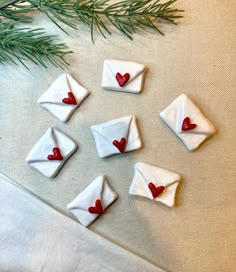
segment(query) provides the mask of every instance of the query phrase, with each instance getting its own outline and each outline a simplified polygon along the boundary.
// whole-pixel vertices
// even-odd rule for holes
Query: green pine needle
[[[16,29],[13,23],[6,23],[0,21],[0,64],[11,62],[15,64],[20,63],[27,67],[25,62],[30,59],[33,63],[43,65],[41,66],[47,67],[46,63],[47,61],[57,67],[63,68],[64,64],[68,64],[65,60],[65,56],[70,53],[72,53],[64,43],[54,43],[54,38],[56,37],[47,35],[42,29],[32,29],[24,28]]]
[[[97,28],[104,37],[106,32],[106,34],[111,34],[111,25],[132,40],[132,34],[140,30],[147,28],[157,31],[161,34],[164,35],[157,25],[161,21],[167,21],[171,23],[176,24],[174,20],[182,17],[181,12],[184,11],[169,7],[178,0],[170,0],[163,3],[159,0],[154,1],[150,0],[125,0],[108,6],[109,0],[77,0],[74,8],[78,16],[78,19],[91,27],[91,34],[93,38],[93,29]]]
[[[3,19],[9,19],[22,22],[31,22],[30,11],[39,11],[43,13],[55,24],[62,30],[67,33],[64,27],[66,25],[75,29],[79,21],[90,28],[92,41],[94,41],[94,31],[98,30],[104,38],[115,29],[122,33],[127,37],[132,40],[132,35],[138,31],[143,31],[150,29],[164,35],[159,26],[161,22],[166,22],[176,24],[175,20],[182,17],[182,11],[172,6],[178,0],[124,0],[111,5],[109,0],[0,0],[0,64],[8,61],[15,63],[20,62],[25,65],[25,61],[29,59],[35,63],[40,64],[46,67],[46,60],[57,66],[62,67],[66,62],[64,58],[66,54],[71,53],[64,43],[54,43],[54,37],[46,34],[40,29],[31,30],[27,29],[17,29],[12,23],[3,22]]]
[[[26,1],[12,0],[0,0],[0,21],[1,19],[1,18],[5,18],[25,23],[28,23],[32,21],[32,18],[28,15],[27,17],[27,14],[35,9],[35,7],[29,3],[24,2]]]
[[[132,39],[132,34],[139,30],[152,29],[163,35],[163,34],[158,25],[162,21],[164,21],[176,24],[175,20],[182,17],[182,11],[171,6],[178,0],[167,0],[164,2],[160,0],[124,0],[114,4],[109,4],[110,0],[29,0],[25,1],[19,0],[3,0],[5,1],[9,1],[9,5],[5,5],[4,9],[0,7],[0,19],[1,16],[10,18],[14,20],[28,20],[29,18],[21,15],[27,12],[36,9],[43,13],[54,23],[65,32],[63,25],[67,25],[75,29],[77,28],[77,22],[79,21],[90,27],[92,40],[93,40],[94,29],[97,29],[105,38],[107,34],[112,34],[113,27],[125,35],[130,39]],[[11,5],[11,1],[18,1]]]

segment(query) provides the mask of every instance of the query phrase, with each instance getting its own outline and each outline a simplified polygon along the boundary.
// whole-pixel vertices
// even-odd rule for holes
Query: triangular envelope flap
[[[69,204],[68,204],[67,208],[71,210],[76,209],[82,210],[88,212],[88,208],[95,205],[95,201],[98,199],[102,200],[101,199],[104,186],[104,176],[98,176],[92,183],[91,182],[87,188],[83,191]]]
[[[145,182],[147,185],[151,182],[157,186],[159,185],[166,186],[170,185],[180,180],[180,176],[177,174],[168,170],[158,167],[154,166],[144,163],[137,163],[135,167],[140,173],[143,177]]]
[[[144,65],[133,62],[117,60],[110,59],[105,61],[106,65],[108,66],[114,78],[116,78],[116,74],[119,73],[122,75],[129,73],[130,77],[128,83],[132,81],[133,80],[144,71],[145,67]]]
[[[146,181],[146,180],[138,169],[138,168],[135,167],[135,174],[129,190],[129,193],[135,195],[143,196],[148,198],[153,199],[151,192],[148,187]]]
[[[103,209],[107,208],[118,196],[112,189],[106,178],[104,176],[104,183],[103,190],[101,198]]]
[[[52,128],[49,128],[46,132],[38,141],[34,146],[28,155],[26,159],[27,162],[33,162],[44,161],[48,161],[47,156],[50,154],[52,154],[52,149],[57,146],[57,145]]]
[[[54,138],[56,144],[59,148],[64,158],[69,155],[70,155],[73,150],[77,147],[77,145],[69,136],[55,128],[53,128],[52,131]]]
[[[120,141],[120,139],[124,137],[127,141],[128,139],[129,131],[131,122],[133,117],[131,116],[127,117],[126,117],[114,120],[104,123],[98,125],[92,126],[92,130],[95,131],[108,141],[108,142],[112,144],[114,140],[116,140]]]
[[[89,91],[87,90],[78,83],[70,74],[66,74],[67,80],[69,86],[71,91],[77,99],[78,100],[77,103],[83,102],[81,100],[85,99],[85,98],[89,93]]]
[[[67,98],[68,96],[68,92],[72,91],[71,90],[67,80],[67,76],[64,72],[64,74],[60,75],[51,85],[47,91],[43,93],[41,97],[38,99],[38,103],[57,103],[67,106],[69,105],[63,103],[62,100],[63,98]]]
[[[178,99],[178,112],[176,122],[177,130],[179,133],[196,134],[211,134],[214,132],[214,128],[212,124],[209,121],[201,112],[198,107],[194,104],[190,98],[189,98],[184,94],[182,94]],[[183,121],[186,117],[190,117],[190,122],[197,125],[194,129],[186,131],[182,131],[182,127]]]
[[[175,183],[171,185],[167,186],[164,192],[157,197],[159,198],[155,198],[155,200],[171,207],[173,207],[174,206],[176,190],[178,186],[178,182]]]

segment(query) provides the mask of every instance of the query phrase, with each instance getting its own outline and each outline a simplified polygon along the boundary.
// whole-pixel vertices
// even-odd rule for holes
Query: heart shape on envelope
[[[88,185],[72,202],[67,205],[67,209],[69,209],[77,218],[82,225],[87,226],[91,224],[98,216],[104,212],[106,208],[112,204],[118,197],[118,196],[112,189],[104,175],[99,176]]]
[[[77,103],[74,95],[73,92],[68,92],[68,97],[63,98],[62,101],[64,104],[77,105]]]
[[[105,89],[126,92],[139,93],[142,89],[145,71],[145,67],[143,64],[139,64],[134,62],[119,60],[112,59],[108,59],[104,61],[103,70],[102,87]]]
[[[166,205],[170,207],[174,206],[176,190],[181,178],[178,174],[166,169],[155,166],[145,163],[140,162],[135,164],[135,173],[129,190],[129,194],[136,195],[148,198],[155,201],[161,202]]]
[[[100,199],[98,199],[95,201],[95,205],[94,206],[90,206],[88,209],[89,212],[93,214],[102,214],[104,212]]]
[[[185,117],[182,123],[182,131],[186,131],[191,130],[197,127],[197,125],[192,123],[191,122],[189,117]]]
[[[126,74],[122,75],[118,72],[116,75],[116,79],[118,83],[120,86],[121,87],[122,87],[128,82],[130,77],[129,73],[124,73]]]
[[[119,140],[115,140],[113,141],[113,145],[117,147],[116,148],[121,152],[119,153],[124,153],[125,148],[127,140],[126,142],[126,138],[122,137],[120,140],[119,142]]]
[[[74,140],[64,133],[59,130],[55,128],[49,128],[45,133],[38,141],[31,150],[26,159],[26,162],[32,167],[47,177],[54,177],[59,171],[62,167],[66,161],[76,150],[78,146]]]
[[[112,155],[130,151],[138,149],[141,147],[141,141],[138,130],[136,122],[136,117],[132,116],[125,117],[113,120],[97,125],[91,126],[91,130],[95,140],[98,155],[102,158],[107,157]]]
[[[155,186],[155,183],[154,185],[151,181],[148,185],[149,188],[152,193],[152,194],[154,198],[158,197],[165,189],[165,186],[159,185],[161,186]]]
[[[59,148],[58,147],[54,147],[52,150],[53,154],[49,154],[47,157],[48,160],[63,160],[63,155],[62,157],[61,152]]]
[[[70,74],[65,73],[61,75],[54,81],[46,92],[44,92],[38,100],[38,103],[44,108],[51,113],[62,122],[66,122],[83,101],[89,95],[89,91],[80,85]]]
[[[197,149],[200,144],[207,138],[214,134],[216,130],[209,120],[202,114],[198,107],[194,104],[192,100],[184,94],[183,94],[178,97],[168,106],[163,110],[160,114],[161,119],[166,123],[168,127],[172,129],[175,133],[183,142],[190,151]]]

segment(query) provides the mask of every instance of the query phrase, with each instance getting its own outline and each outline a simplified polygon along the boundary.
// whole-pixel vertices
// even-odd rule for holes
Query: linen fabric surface
[[[51,67],[46,69],[30,64],[30,70],[12,65],[0,66],[0,170],[20,184],[40,197],[45,201],[67,212],[66,205],[72,200],[99,175],[106,175],[119,197],[115,204],[90,226],[90,229],[123,247],[141,256],[169,272],[197,272],[201,271],[214,272],[234,272],[236,265],[236,225],[235,146],[236,57],[235,13],[236,2],[232,0],[210,1],[180,0],[174,5],[185,10],[183,19],[179,20],[178,26],[164,24],[160,26],[165,36],[154,33],[141,32],[131,41],[116,32],[106,40],[95,34],[95,45],[91,42],[89,30],[80,24],[78,32],[67,29],[72,36],[65,35],[46,18],[38,16],[34,20],[34,27],[47,27],[49,33],[58,34],[75,53],[66,59],[72,64],[66,69],[85,88],[90,91],[89,99],[85,99],[66,124],[62,123],[38,105],[37,100],[63,71]],[[189,152],[175,135],[160,119],[159,114],[172,101],[182,93],[188,95],[217,129],[217,133],[202,144],[200,148],[193,152]],[[71,136],[78,144],[80,148],[67,162],[60,173],[52,181],[33,170],[25,162],[25,158],[32,147],[48,127],[56,127]],[[135,163],[139,161],[159,166],[177,173],[183,178],[178,188],[176,198],[176,207],[171,208],[144,198],[139,198],[127,195],[133,176]],[[129,115],[137,117],[139,130],[143,145],[139,150],[102,159],[98,157],[90,126]],[[103,63],[108,58],[126,60],[144,64],[147,69],[142,93],[136,94],[107,91],[101,88]]]
[[[18,187],[10,180],[5,176],[0,173],[0,191],[1,209],[0,218],[1,222],[0,227],[0,272],[11,272],[16,271],[21,272],[30,271],[35,272],[39,271],[50,272],[75,272],[79,271],[88,272],[93,272],[97,271],[106,272],[117,272],[138,271],[165,272],[144,260],[102,238],[90,231],[86,230],[81,226],[72,220],[48,206],[32,195]]]

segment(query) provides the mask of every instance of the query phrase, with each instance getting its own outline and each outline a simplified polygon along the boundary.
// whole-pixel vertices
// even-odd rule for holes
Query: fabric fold
[[[14,271],[21,272],[80,272],[78,271],[89,272],[99,271],[106,272],[135,272],[139,271],[160,272],[164,271],[141,258],[104,239],[83,227],[68,217],[65,216],[20,187],[7,177],[0,173],[0,199],[1,203],[0,216],[0,272],[10,272]]]

